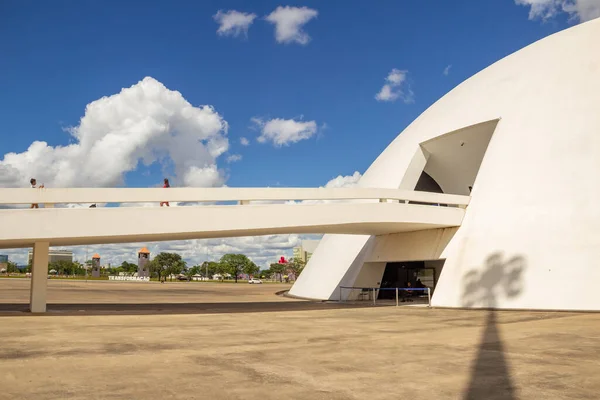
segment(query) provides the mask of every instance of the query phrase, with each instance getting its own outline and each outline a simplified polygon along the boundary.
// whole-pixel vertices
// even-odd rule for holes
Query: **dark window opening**
[[[415,187],[414,191],[421,191],[437,193],[444,193],[440,186],[430,175],[423,171],[421,174],[419,179]],[[411,201],[409,201],[409,204],[431,205],[430,203],[426,203]]]
[[[444,193],[440,186],[430,175],[423,171],[421,174],[419,179],[415,187],[414,191],[421,191],[437,193]]]
[[[431,261],[390,262],[386,264],[380,287],[383,288],[407,288],[409,284],[414,288],[425,286],[431,289],[431,294],[434,291],[437,281],[445,260],[435,260]],[[391,290],[379,290],[378,299],[395,299],[395,291]],[[415,295],[426,295],[426,291],[415,291]]]

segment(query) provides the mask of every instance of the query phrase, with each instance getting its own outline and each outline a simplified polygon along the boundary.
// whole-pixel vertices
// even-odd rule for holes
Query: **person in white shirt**
[[[30,180],[31,188],[36,188],[37,186],[37,182],[35,178],[31,178]],[[29,208],[39,208],[39,205],[37,204],[31,204],[31,207]],[[44,186],[43,184],[39,186],[40,189],[45,187]]]

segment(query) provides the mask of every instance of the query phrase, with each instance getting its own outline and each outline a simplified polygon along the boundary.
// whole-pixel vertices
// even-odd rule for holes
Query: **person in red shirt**
[[[163,188],[170,188],[169,180],[166,177],[164,180]],[[169,203],[169,202],[161,202],[160,204],[161,208],[164,204],[165,205],[168,207],[170,206]]]

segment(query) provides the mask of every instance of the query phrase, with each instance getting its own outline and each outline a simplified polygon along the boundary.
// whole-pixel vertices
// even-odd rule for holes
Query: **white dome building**
[[[378,287],[384,280],[384,274],[396,274],[399,267],[408,274],[395,277],[412,279],[412,272],[433,271],[435,287],[432,300],[433,306],[529,309],[600,310],[600,18],[545,38],[497,62],[459,85],[430,107],[402,132],[373,163],[360,180],[359,186],[431,191],[472,196],[461,227],[419,231],[384,236],[326,235],[290,292],[294,296],[316,299],[338,299],[340,286]]]

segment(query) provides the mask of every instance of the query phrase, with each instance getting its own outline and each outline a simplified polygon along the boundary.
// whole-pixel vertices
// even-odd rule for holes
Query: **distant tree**
[[[136,264],[125,261],[123,261],[120,267],[121,269],[122,267],[122,272],[124,272],[130,274],[136,273],[138,269],[138,267]]]
[[[212,276],[213,276],[219,272],[219,264],[218,262],[210,261],[206,261],[201,264],[200,274],[208,278]]]
[[[260,270],[260,269],[255,263],[250,260],[248,260],[249,262],[243,267],[242,272],[250,276],[254,276],[258,274]]]
[[[8,261],[7,266],[7,273],[15,273],[19,272],[19,269],[17,268],[17,264],[11,261]]]
[[[119,267],[111,267],[107,268],[107,273],[110,275],[118,275],[123,272],[125,272],[125,271],[122,266],[117,266]]]
[[[52,270],[56,270],[58,275],[76,275],[81,265],[75,262],[64,260],[59,260],[48,264],[48,271]]]
[[[161,252],[149,263],[150,267],[150,271],[154,274],[156,274],[159,280],[163,277],[167,276],[181,273],[186,267],[186,262],[182,259],[180,255],[175,253],[171,253]]]
[[[190,280],[192,276],[201,274],[200,273],[201,267],[200,265],[196,265],[186,270],[186,275]]]
[[[169,269],[169,275],[171,276],[171,280],[172,280],[172,276],[175,275],[181,274],[186,271],[186,262],[182,260],[172,265]]]
[[[235,277],[235,281],[237,284],[238,276],[241,272],[247,270],[253,270],[253,268],[257,268],[251,260],[246,256],[242,254],[225,254],[220,260],[219,264],[221,272],[228,273]]]
[[[283,273],[285,269],[286,265],[287,264],[273,263],[271,264],[270,265],[270,271],[273,273]]]
[[[297,279],[300,274],[303,270],[306,264],[306,262],[299,258],[294,258],[288,262],[287,266],[287,270],[292,271],[296,278]]]
[[[73,262],[73,275],[78,275],[80,276],[85,275],[86,271],[84,265],[79,262]]]
[[[281,280],[281,278],[284,272],[285,272],[286,264],[275,263],[271,263],[273,264],[270,264],[270,271],[272,276],[275,275],[279,275],[279,279]]]
[[[265,269],[267,270],[261,270],[259,271],[259,275],[261,279],[269,279],[272,275],[272,273],[270,269]]]
[[[161,277],[165,277],[167,275],[166,270],[167,267],[160,264],[158,260],[154,260],[149,261],[147,265],[148,268],[150,272],[151,276],[156,276],[159,281],[161,281]]]

